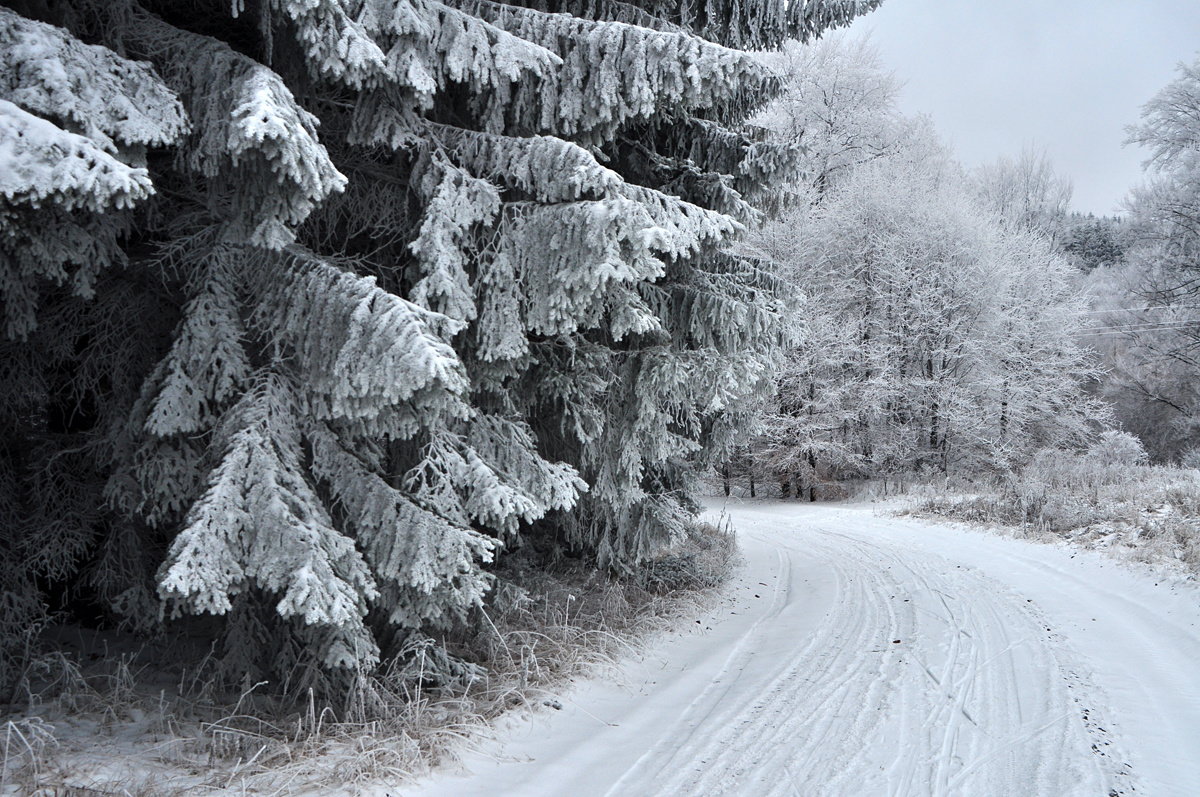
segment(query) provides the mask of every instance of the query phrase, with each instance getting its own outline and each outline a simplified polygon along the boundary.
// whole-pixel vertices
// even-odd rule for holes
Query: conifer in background
[[[0,11],[0,523],[6,672],[48,605],[85,601],[134,628],[149,629],[165,616],[209,613],[224,618],[225,661],[231,675],[276,676],[308,662],[327,675],[372,666],[405,634],[463,623],[489,590],[494,557],[538,536],[592,555],[601,568],[629,569],[667,543],[688,521],[692,476],[736,438],[770,381],[769,365],[780,342],[782,294],[768,275],[721,249],[771,201],[772,183],[795,166],[795,147],[758,140],[740,124],[777,90],[778,79],[754,52],[847,23],[879,0],[498,3],[487,0],[10,0]]]

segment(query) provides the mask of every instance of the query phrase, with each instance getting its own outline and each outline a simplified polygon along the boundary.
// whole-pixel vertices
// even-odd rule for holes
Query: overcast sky
[[[1140,180],[1144,152],[1135,146],[1122,147],[1125,125],[1137,122],[1142,105],[1174,77],[1175,63],[1193,60],[1200,45],[1200,0],[886,0],[881,7],[853,24],[853,33],[870,31],[886,63],[906,85],[900,100],[902,111],[928,113],[943,136],[952,142],[959,159],[969,168],[1004,154],[1016,157],[1025,144],[1047,149],[1057,171],[1073,179],[1075,210],[1111,215],[1131,185]]]

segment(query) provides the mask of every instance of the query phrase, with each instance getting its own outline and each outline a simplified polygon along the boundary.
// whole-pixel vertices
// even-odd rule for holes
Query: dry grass
[[[355,676],[345,704],[323,706],[310,694],[301,711],[289,710],[265,694],[265,684],[246,684],[237,700],[220,707],[214,678],[203,664],[184,671],[170,690],[150,688],[155,672],[139,671],[134,655],[114,656],[88,670],[62,653],[38,659],[25,682],[31,708],[8,721],[1,795],[136,795],[143,797],[207,794],[328,794],[334,788],[350,793],[367,786],[404,785],[486,740],[491,722],[509,710],[529,711],[558,706],[558,694],[572,678],[614,674],[622,660],[637,656],[654,633],[679,626],[678,618],[713,599],[713,588],[729,577],[739,556],[730,530],[698,525],[676,548],[628,580],[616,581],[583,566],[546,569],[514,558],[499,574],[496,591],[471,628],[436,638],[412,634],[388,667]]]
[[[1167,466],[1107,463],[1093,455],[1044,451],[1020,472],[970,481],[949,479],[910,487],[902,503],[901,513],[1004,526],[1019,536],[1037,539],[1067,539],[1086,548],[1105,549],[1118,557],[1139,561],[1188,575],[1200,574],[1200,470]]]

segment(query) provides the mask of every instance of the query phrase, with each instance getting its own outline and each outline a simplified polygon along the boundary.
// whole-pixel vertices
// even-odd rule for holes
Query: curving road
[[[723,603],[697,619],[694,631],[661,641],[646,662],[628,669],[623,685],[590,682],[562,697],[563,710],[511,721],[501,732],[503,745],[467,759],[464,774],[442,774],[411,793],[425,795],[1021,795],[1200,794],[1200,602],[1193,587],[1161,585],[1102,558],[955,529],[875,516],[869,507],[746,503],[728,508],[748,562]]]

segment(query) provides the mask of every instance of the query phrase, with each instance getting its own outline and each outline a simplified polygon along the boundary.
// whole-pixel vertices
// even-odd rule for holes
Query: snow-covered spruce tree
[[[233,674],[281,674],[313,661],[327,674],[372,665],[403,634],[463,622],[489,589],[488,562],[531,535],[550,536],[620,570],[638,563],[684,528],[693,473],[732,441],[769,384],[768,365],[780,341],[779,292],[768,275],[720,251],[795,162],[795,147],[758,141],[739,125],[778,88],[778,78],[748,48],[770,48],[847,22],[879,0],[508,4],[477,0],[71,0],[0,8],[0,273],[5,308],[0,423],[6,600],[36,607],[34,578],[56,595],[82,595],[135,627],[149,627],[166,614],[211,613],[225,618],[225,660]]]

